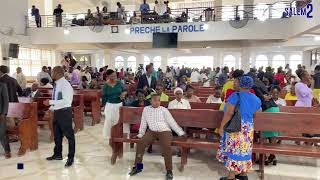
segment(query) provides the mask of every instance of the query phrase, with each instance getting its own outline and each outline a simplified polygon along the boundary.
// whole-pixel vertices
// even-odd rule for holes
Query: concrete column
[[[250,68],[250,54],[251,56],[250,52],[251,53],[249,48],[242,48],[241,53],[241,67],[240,67],[244,72],[245,70],[245,73],[249,72]]]
[[[311,72],[311,51],[304,51],[303,54],[303,62],[302,64],[307,68],[305,69],[309,72]]]
[[[107,50],[105,50],[104,53],[104,63],[105,67],[107,65],[109,65],[110,68],[114,69],[115,65],[114,58],[116,58],[112,56],[111,51]]]
[[[213,53],[214,59],[214,65],[213,63],[214,68],[219,67],[221,67],[221,61],[222,63],[221,58],[222,58],[221,55],[222,57],[220,50],[214,51],[214,55]]]
[[[139,67],[139,65],[144,63],[144,55],[142,54],[137,54],[136,59],[137,57],[137,67]]]
[[[215,19],[217,20],[221,20],[222,16],[222,6],[221,8],[222,4],[222,0],[215,0],[214,3],[214,11]]]

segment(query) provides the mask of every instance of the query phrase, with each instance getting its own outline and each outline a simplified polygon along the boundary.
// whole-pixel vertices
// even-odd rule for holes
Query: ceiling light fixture
[[[209,29],[209,25],[208,24],[204,24],[203,27],[204,30],[208,30]]]
[[[64,29],[64,35],[69,35],[70,34],[70,30],[66,29]]]
[[[320,41],[320,36],[315,36],[314,39],[316,41]]]

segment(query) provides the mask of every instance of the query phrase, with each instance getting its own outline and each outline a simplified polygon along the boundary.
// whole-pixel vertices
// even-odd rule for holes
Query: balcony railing
[[[284,15],[285,8],[295,7],[295,4],[288,2],[279,2],[274,4],[263,4],[251,6],[244,5],[236,6],[199,7],[193,8],[171,9],[171,13],[166,13],[160,16],[155,12],[153,11],[143,14],[141,12],[127,11],[122,14],[115,12],[95,14],[89,17],[86,13],[74,14],[62,14],[62,27],[77,26],[86,26],[109,25],[139,24],[169,23],[174,22],[180,23],[181,22],[197,22],[220,21],[240,20],[247,19],[252,20],[257,19],[262,20],[278,18],[289,18]],[[41,15],[41,27],[56,27],[56,16],[52,15]],[[29,28],[37,27],[34,16],[26,16],[26,26]],[[137,17],[133,17],[135,13]]]

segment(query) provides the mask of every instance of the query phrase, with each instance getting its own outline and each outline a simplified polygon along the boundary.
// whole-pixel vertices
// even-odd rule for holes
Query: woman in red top
[[[283,74],[281,73],[283,73],[282,68],[283,67],[279,67],[277,70],[277,74],[275,74],[273,78],[275,79],[273,80],[278,80],[279,81],[279,85],[281,89],[285,87],[285,78]]]
[[[233,89],[228,89],[226,92],[225,103],[231,95],[235,92],[239,92],[240,90],[240,78],[235,78],[234,81],[233,85]],[[254,93],[256,92],[252,89],[250,89],[250,93],[256,94]]]

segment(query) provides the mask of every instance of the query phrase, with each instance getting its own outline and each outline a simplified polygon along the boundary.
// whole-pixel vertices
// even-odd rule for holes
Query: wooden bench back
[[[211,128],[216,128],[220,127],[220,123],[222,119],[223,115],[223,112],[219,111],[207,110],[202,110],[198,109],[200,110],[170,110],[171,113],[173,117],[180,126],[185,127]],[[142,114],[143,108],[139,108],[121,107],[120,112],[120,122],[126,123],[129,124],[135,124],[140,123]]]
[[[295,106],[296,102],[296,100],[286,100],[286,106]]]
[[[14,118],[27,119],[31,117],[33,112],[32,110],[35,108],[36,108],[36,104],[30,103],[11,103],[10,101],[9,106],[7,117]]]
[[[257,113],[257,114],[254,120],[255,131],[276,131],[281,132],[304,133],[315,134],[319,133],[320,121],[320,114],[302,113],[262,113]],[[219,128],[223,117],[223,112],[214,110],[170,110],[171,114],[179,125],[185,127],[212,128]],[[133,124],[139,123],[141,119],[143,108],[135,108],[121,107],[120,112],[120,122],[124,123]]]
[[[72,106],[74,107],[79,106],[83,107],[84,105],[84,95],[82,94],[75,94],[73,95],[73,99]]]
[[[286,106],[281,106],[280,108],[280,112],[295,113],[320,113],[320,110],[318,108],[312,107],[302,107]]]
[[[221,105],[220,103],[214,103],[210,104],[206,103],[202,103],[190,102],[191,109],[204,109],[219,110],[219,109]],[[161,106],[166,107],[167,109],[169,102],[161,102]]]
[[[297,133],[301,133],[315,134],[319,133],[320,123],[320,114],[302,113],[257,113],[254,123],[255,123],[255,130],[258,131],[269,131]]]
[[[95,89],[86,89],[84,90],[76,90],[75,93],[79,94],[83,94],[84,96],[84,100],[85,102],[90,101],[100,101],[102,93],[101,90]]]
[[[199,97],[199,98],[203,104],[204,103],[207,101],[208,97]],[[169,101],[172,101],[173,100],[177,98],[174,96],[169,96]]]

